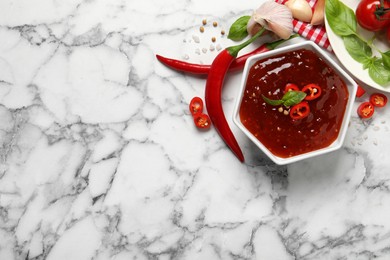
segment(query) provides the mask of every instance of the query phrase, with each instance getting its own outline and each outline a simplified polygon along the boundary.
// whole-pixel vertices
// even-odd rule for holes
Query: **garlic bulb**
[[[292,21],[293,19],[292,14],[289,8],[281,4],[279,4],[271,0],[264,3],[254,12],[252,16],[253,20],[268,30],[272,31],[281,38],[288,39],[291,35],[293,31],[293,26]]]
[[[312,15],[312,10],[309,4],[306,0],[288,0],[285,4],[291,11],[294,18],[304,22],[310,22],[313,14]]]

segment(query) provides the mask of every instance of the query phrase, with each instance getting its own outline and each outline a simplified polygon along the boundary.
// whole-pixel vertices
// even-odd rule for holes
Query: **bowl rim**
[[[243,72],[239,90],[233,111],[233,122],[249,139],[275,163],[279,165],[284,165],[310,158],[337,150],[342,147],[350,120],[357,89],[357,84],[347,72],[332,59],[323,49],[313,42],[309,40],[304,40],[306,41],[291,44],[280,48],[263,53],[254,55],[252,56],[246,61]],[[308,49],[314,51],[325,62],[337,72],[346,84],[349,95],[343,119],[338,136],[333,142],[332,144],[326,147],[302,154],[286,158],[280,157],[275,155],[266,148],[240,121],[239,112],[246,84],[248,74],[251,67],[256,61],[276,55],[296,50],[300,49]]]

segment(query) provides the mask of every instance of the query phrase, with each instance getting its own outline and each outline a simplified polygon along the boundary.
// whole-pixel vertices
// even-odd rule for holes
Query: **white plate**
[[[331,45],[336,56],[345,69],[351,73],[355,78],[367,85],[376,89],[386,92],[390,92],[390,83],[386,85],[382,86],[373,81],[368,74],[368,70],[364,70],[362,64],[354,60],[349,54],[345,48],[342,38],[336,35],[329,26],[329,25],[326,19],[325,20],[326,31]],[[375,39],[374,43],[381,51],[385,51],[390,49],[390,45],[383,39]],[[340,0],[346,5],[355,11],[359,1],[355,0]],[[370,32],[363,29],[358,25],[358,33],[366,39],[371,38],[374,34]],[[373,52],[376,56],[380,57],[380,55],[373,50]]]

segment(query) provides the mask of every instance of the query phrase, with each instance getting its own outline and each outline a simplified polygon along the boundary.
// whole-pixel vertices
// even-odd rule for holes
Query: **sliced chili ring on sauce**
[[[196,126],[197,127],[201,129],[206,129],[210,128],[211,124],[211,121],[208,115],[203,113],[198,113],[194,115],[193,119]]]
[[[375,109],[373,104],[370,102],[362,102],[364,103],[360,104],[357,110],[358,116],[364,119],[371,118],[374,113]]]
[[[292,83],[287,83],[285,87],[285,88],[284,92],[287,93],[287,92],[292,90],[295,91],[299,91],[299,88],[296,84]]]
[[[203,109],[203,100],[199,97],[195,96],[197,97],[192,98],[191,102],[190,100],[189,109],[190,111],[193,116],[199,113],[202,113]]]
[[[370,101],[374,106],[379,107],[383,107],[387,104],[387,100],[388,100],[387,96],[381,93],[373,93],[370,97]]]
[[[291,107],[290,112],[290,117],[295,120],[302,119],[308,116],[310,112],[310,108],[307,102],[302,102],[300,103],[295,105]]]
[[[318,85],[314,84],[307,84],[309,85],[305,85],[302,89],[302,91],[306,93],[308,95],[305,98],[305,100],[313,100],[321,96],[322,91],[320,87]]]

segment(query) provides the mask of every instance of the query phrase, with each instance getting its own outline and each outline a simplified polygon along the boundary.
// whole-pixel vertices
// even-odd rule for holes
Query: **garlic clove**
[[[292,16],[296,19],[305,22],[310,22],[312,18],[313,14],[312,10],[309,4],[306,0],[288,0],[285,4],[291,11],[292,12]]]
[[[291,36],[291,30],[276,23],[270,22],[268,24],[269,29],[279,36],[281,38],[286,40],[287,39]]]
[[[317,0],[317,2],[314,8],[314,12],[312,18],[310,22],[313,25],[323,25],[324,23],[324,16],[325,0]]]

